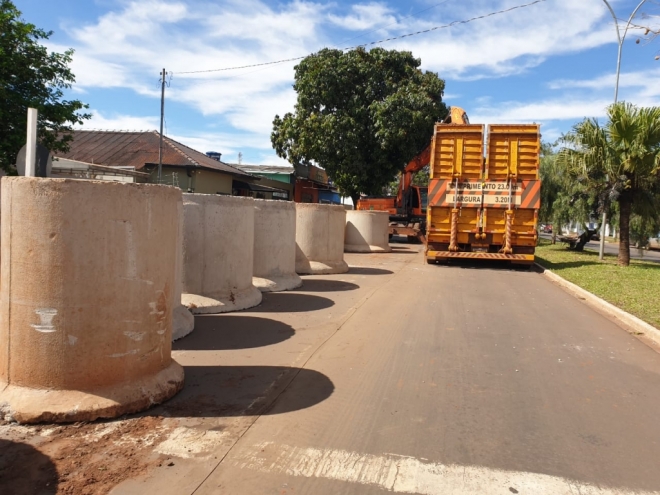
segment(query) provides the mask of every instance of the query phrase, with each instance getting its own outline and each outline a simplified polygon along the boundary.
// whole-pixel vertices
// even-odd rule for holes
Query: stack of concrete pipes
[[[195,314],[221,313],[245,309],[258,305],[262,298],[261,292],[282,291],[294,289],[302,285],[301,274],[345,273],[349,268],[343,259],[346,212],[342,206],[309,204],[224,196],[183,194],[183,304]]]
[[[2,179],[0,307],[0,412],[20,422],[90,421],[139,411],[170,398],[183,387],[183,369],[171,358],[171,341],[192,331],[194,323],[191,313],[220,313],[248,308],[260,304],[263,292],[295,289],[303,283],[298,274],[341,273],[348,271],[343,255],[346,212],[341,206],[302,204],[226,196],[185,194],[173,187],[100,181],[17,177]]]

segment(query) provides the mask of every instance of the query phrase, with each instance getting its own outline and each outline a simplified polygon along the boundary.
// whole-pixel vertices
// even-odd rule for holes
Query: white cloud
[[[445,2],[441,9],[432,9],[417,17],[396,12],[397,2],[367,2],[344,7],[330,1],[289,0],[272,6],[260,0],[229,0],[219,3],[184,0],[126,0],[91,23],[66,29],[76,50],[72,68],[77,77],[77,90],[90,91],[96,88],[126,88],[146,97],[159,98],[157,80],[162,66],[174,72],[171,86],[166,91],[167,101],[185,105],[203,115],[194,132],[188,132],[170,121],[181,141],[203,151],[214,149],[230,154],[249,148],[266,151],[263,159],[272,163],[269,137],[274,115],[292,111],[296,96],[292,89],[295,62],[236,71],[182,74],[186,71],[247,65],[302,56],[338,42],[336,28],[355,31],[377,29],[376,33],[366,33],[365,40],[414,32],[514,6],[519,0]],[[614,42],[614,34],[601,1],[556,0],[381,45],[386,48],[408,49],[423,60],[423,69],[438,71],[442,77],[466,80],[507,76],[531,70],[549,57],[577,52]],[[567,95],[532,104],[479,102],[469,112],[473,121],[482,118],[520,121],[580,118],[603,111],[608,102],[605,96],[585,100]],[[116,115],[106,110],[96,114],[87,127],[158,128],[157,118]],[[551,90],[568,92],[606,86],[606,75],[602,81],[553,81]],[[622,84],[651,101],[658,95],[650,85],[633,86],[622,80]],[[221,133],[206,132],[214,121],[223,125]]]
[[[92,118],[84,122],[80,127],[84,129],[109,130],[125,130],[129,131],[146,130],[152,130],[159,129],[160,124],[158,117],[149,117],[125,115],[117,114],[105,115],[96,110],[91,110]]]
[[[470,116],[471,122],[487,123],[503,123],[544,122],[558,120],[580,120],[586,117],[602,117],[605,113],[605,109],[612,101],[611,99],[569,100],[559,97],[531,103],[507,102],[502,102],[494,106],[476,108]]]
[[[396,24],[397,20],[390,8],[385,5],[378,3],[371,3],[367,4],[359,4],[351,6],[351,14],[343,16],[332,14],[328,14],[328,19],[334,24],[348,30],[361,31],[374,28],[378,26],[382,27]]]
[[[272,8],[259,0],[233,0],[220,5],[149,0],[145,2],[127,2],[123,10],[106,13],[93,24],[68,31],[77,45],[79,84],[83,87],[142,87],[145,94],[153,93],[150,83],[163,66],[178,71],[246,65],[301,56],[328,45],[332,34],[326,22],[339,24],[348,29],[363,30],[387,24],[393,35],[429,28],[515,5],[512,0],[492,1],[488,7],[478,3],[447,4],[442,16],[406,17],[397,16],[385,3],[353,4],[345,14],[336,4],[295,1]],[[523,9],[385,44],[387,48],[407,48],[423,60],[425,68],[440,71],[443,76],[470,77],[504,75],[527,70],[552,55],[582,50],[614,41],[609,25],[603,22],[605,12],[599,2],[575,2],[571,0],[556,0]],[[292,82],[292,62],[250,76],[266,89]],[[175,74],[175,83],[225,79],[233,73]],[[255,83],[244,76],[237,85],[245,87],[245,94],[255,90]],[[208,108],[207,90],[202,89],[196,103]],[[219,90],[215,100],[223,96]]]
[[[619,83],[619,88],[637,88],[644,94],[648,96],[660,96],[660,85],[657,84],[660,79],[660,68],[653,68],[648,70],[642,71],[625,72],[621,73]],[[604,90],[613,91],[615,86],[616,77],[613,73],[598,76],[594,78],[585,80],[574,80],[564,79],[552,81],[548,84],[549,88],[555,90],[582,89],[595,90]]]
[[[443,76],[470,80],[486,77],[515,75],[537,66],[551,56],[582,51],[616,41],[610,26],[604,21],[606,12],[600,2],[592,2],[568,0],[556,0],[493,16],[414,37],[388,43],[386,47],[411,50],[416,56],[421,58],[425,69],[437,71]],[[418,28],[430,28],[461,19],[467,19],[513,6],[519,2],[504,1],[476,7],[469,2],[451,15],[443,18],[444,22],[427,21]]]
[[[576,123],[587,117],[592,118],[605,118],[607,106],[612,105],[615,76],[611,74],[582,80],[558,80],[550,82],[547,86],[556,93],[540,101],[526,103],[513,101],[492,103],[487,99],[470,113],[471,121],[481,123],[534,122],[547,124],[550,130],[543,132],[544,138],[551,139],[558,134],[556,123],[561,121]],[[639,106],[660,106],[660,86],[656,83],[660,76],[660,68],[621,73],[619,99],[633,102]]]

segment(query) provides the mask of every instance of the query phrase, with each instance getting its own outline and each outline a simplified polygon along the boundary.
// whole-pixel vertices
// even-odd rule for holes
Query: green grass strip
[[[612,304],[660,329],[660,263],[633,259],[629,267],[618,267],[617,256],[606,255],[602,263],[598,259],[598,253],[591,251],[577,252],[568,250],[565,246],[559,243],[552,245],[549,240],[541,238],[536,251],[536,261],[544,267],[551,270],[565,279],[598,296]]]

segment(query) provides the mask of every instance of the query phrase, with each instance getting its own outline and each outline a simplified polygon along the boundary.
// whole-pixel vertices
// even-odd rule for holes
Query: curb
[[[564,290],[600,313],[607,317],[616,324],[636,336],[642,335],[660,346],[660,330],[651,325],[604,300],[584,289],[568,281],[550,270],[545,268],[539,264],[535,263],[537,270],[548,279],[558,285]]]

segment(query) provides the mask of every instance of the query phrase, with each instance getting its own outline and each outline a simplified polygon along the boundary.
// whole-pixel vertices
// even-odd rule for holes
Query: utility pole
[[[603,0],[603,1],[609,10],[614,21],[618,43],[618,50],[616,76],[614,99],[614,103],[617,103],[618,99],[620,72],[623,45],[627,32],[634,17],[646,0],[642,0],[637,6],[629,17],[622,36],[619,26],[618,19],[608,0]],[[607,213],[604,202],[603,209],[603,213],[599,251],[599,260],[603,260],[604,256],[605,238],[605,228],[607,220]]]
[[[160,123],[160,131],[159,148],[158,171],[158,183],[160,184],[162,181],[162,165],[163,143],[163,135],[164,113],[165,91],[166,71],[163,67],[161,77],[161,100]]]

